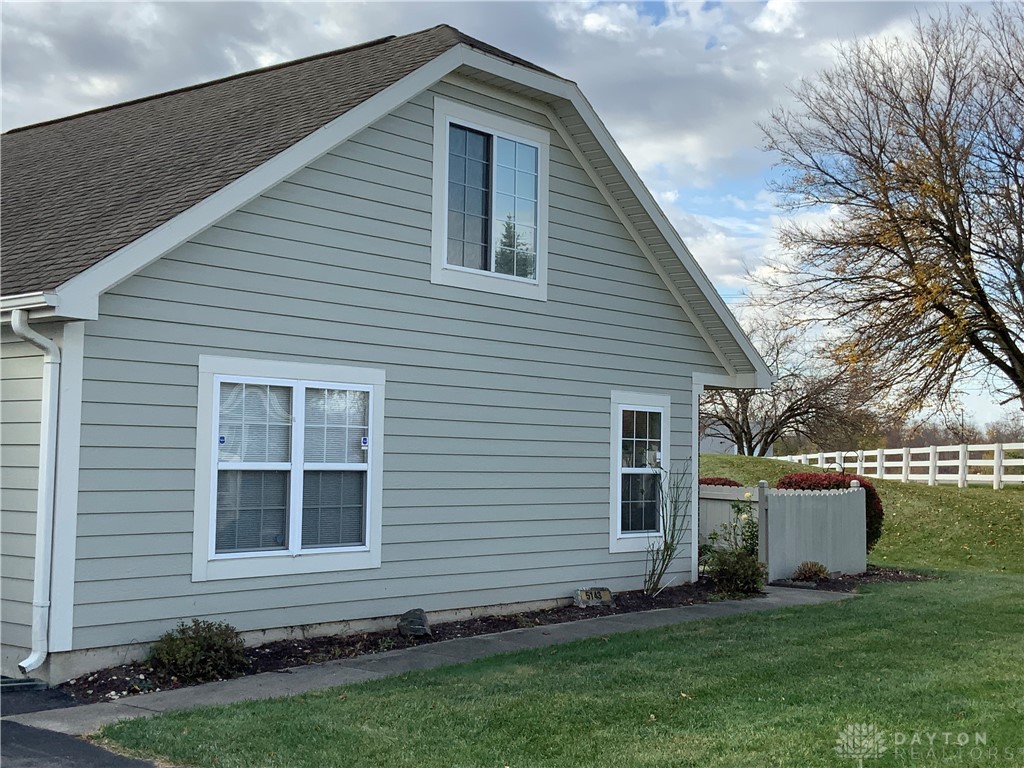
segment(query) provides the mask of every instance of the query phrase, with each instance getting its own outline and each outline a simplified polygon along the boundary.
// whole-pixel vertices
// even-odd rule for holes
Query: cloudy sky
[[[2,4],[3,129],[8,129],[388,35],[406,33],[444,22],[577,82],[654,193],[702,265],[730,304],[742,300],[746,272],[775,248],[774,230],[779,214],[764,186],[772,171],[772,158],[761,150],[759,123],[773,107],[787,103],[787,87],[831,63],[836,44],[859,37],[906,34],[916,13],[928,13],[935,5],[888,2],[707,2],[465,2],[261,3],[239,2]],[[982,420],[990,416],[982,400],[971,399]]]

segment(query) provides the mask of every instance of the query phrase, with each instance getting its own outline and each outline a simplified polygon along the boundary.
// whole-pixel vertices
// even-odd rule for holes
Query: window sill
[[[639,533],[635,534],[621,534],[610,541],[609,549],[609,553],[646,552],[652,542],[660,542],[663,537],[661,533]]]
[[[193,582],[212,580],[294,575],[378,568],[381,564],[379,550],[375,553],[368,548],[364,549],[326,552],[310,552],[295,554],[289,552],[218,558],[194,563],[192,578]]]
[[[547,286],[543,280],[531,280],[476,270],[453,268],[439,265],[435,258],[431,273],[431,283],[541,301],[547,301]]]

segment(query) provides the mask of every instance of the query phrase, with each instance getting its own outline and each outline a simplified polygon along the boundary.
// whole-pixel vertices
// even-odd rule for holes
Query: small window
[[[435,151],[434,249],[431,280],[436,283],[546,300],[546,226],[548,134],[537,127],[437,97],[435,107]]]
[[[620,469],[621,498],[620,505],[621,512],[620,529],[622,533],[659,533],[659,500],[661,463],[661,411],[637,408],[623,408],[621,412],[622,418],[622,461]]]
[[[219,578],[379,566],[380,474],[382,427],[383,372],[365,369],[203,357],[200,366],[200,431],[198,456],[197,525],[194,579]],[[333,382],[303,378],[280,378],[280,373],[334,373],[340,380]],[[203,454],[210,457],[205,472]]]
[[[636,393],[612,392],[612,482],[610,531],[612,552],[640,551],[646,549],[651,536],[660,536],[661,483],[664,471],[669,467],[669,429],[670,399],[665,396]]]

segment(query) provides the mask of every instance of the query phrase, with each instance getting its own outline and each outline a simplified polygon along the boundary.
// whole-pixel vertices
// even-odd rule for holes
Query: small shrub
[[[798,581],[816,582],[826,580],[830,577],[830,573],[825,565],[819,562],[813,561],[804,561],[798,566],[793,575],[793,580]]]
[[[756,557],[743,550],[715,550],[710,556],[708,575],[715,583],[716,591],[726,595],[746,595],[759,593],[763,588],[767,577],[766,568]]]
[[[152,647],[147,661],[156,674],[166,678],[174,677],[186,684],[204,682],[235,677],[243,672],[247,664],[244,652],[244,644],[237,630],[228,623],[194,619],[189,623],[181,622],[175,630],[165,633]]]
[[[881,500],[877,491],[867,479],[857,475],[841,473],[795,473],[782,477],[775,486],[780,489],[817,490],[815,491],[849,488],[852,481],[857,480],[864,489],[866,497],[866,550],[868,554],[881,537],[884,519],[884,512]]]
[[[698,481],[699,485],[734,487],[743,487],[742,483],[736,481],[725,477],[701,477]]]

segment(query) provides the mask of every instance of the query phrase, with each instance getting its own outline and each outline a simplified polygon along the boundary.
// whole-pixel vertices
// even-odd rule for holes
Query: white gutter
[[[0,296],[0,312],[5,312],[23,309],[56,308],[59,302],[56,292],[32,292],[18,295]]]
[[[11,325],[15,334],[43,351],[42,387],[34,569],[31,654],[17,665],[26,674],[42,666],[48,654],[48,644],[54,521],[55,513],[55,475],[61,353],[58,344],[29,327],[27,309],[13,309],[11,316]]]

